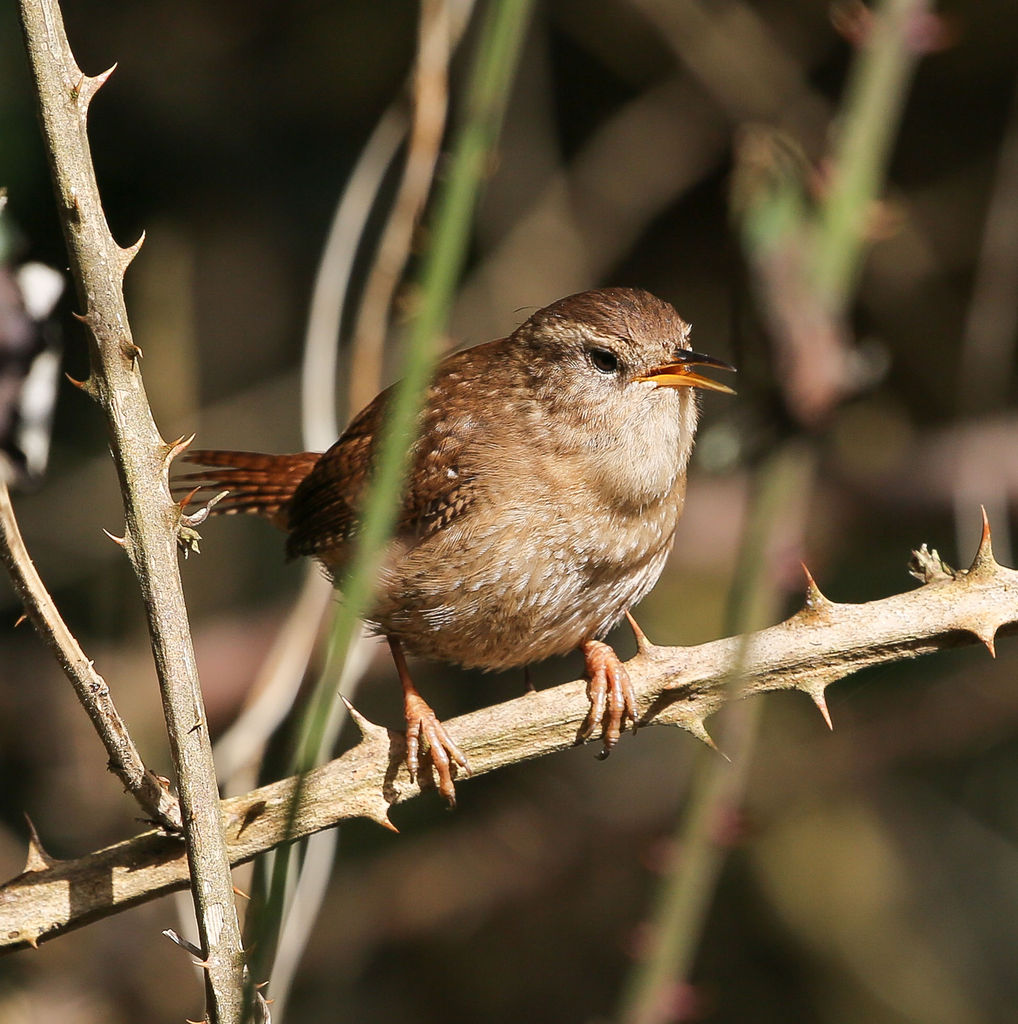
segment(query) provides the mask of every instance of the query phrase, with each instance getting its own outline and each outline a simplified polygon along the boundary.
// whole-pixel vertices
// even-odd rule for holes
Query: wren
[[[369,625],[388,639],[403,688],[408,768],[413,779],[429,759],[442,795],[454,802],[453,774],[468,762],[412,682],[403,653],[492,671],[522,666],[579,648],[586,659],[590,710],[577,739],[587,739],[601,722],[604,751],[610,752],[627,723],[637,726],[637,705],[628,672],[603,637],[656,584],[670,551],[683,507],[687,468],[699,416],[694,388],[733,393],[729,387],[693,372],[696,366],[734,367],[689,348],[690,327],[669,304],[642,290],[610,288],[568,296],[536,312],[509,336],[449,355],[439,363],[422,411],[397,525],[375,585]],[[371,476],[374,447],[391,393],[388,388],[362,411],[328,452],[277,455],[204,449],[188,452],[187,460],[211,467],[178,481],[206,492],[229,490],[212,512],[257,514],[286,532],[288,556],[311,555],[339,582],[356,545],[360,506]]]

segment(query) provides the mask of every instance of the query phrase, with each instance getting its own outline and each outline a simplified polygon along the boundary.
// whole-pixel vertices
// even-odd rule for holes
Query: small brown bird
[[[571,295],[536,312],[508,337],[452,354],[441,361],[426,397],[396,530],[376,584],[370,624],[388,639],[403,687],[409,771],[414,778],[428,755],[442,794],[452,803],[454,765],[467,770],[467,761],[410,679],[403,652],[469,667],[499,669],[518,667],[579,648],[586,659],[591,707],[578,738],[584,739],[603,721],[603,748],[609,752],[627,721],[636,724],[637,708],[629,677],[616,653],[600,639],[654,586],[668,557],[683,506],[686,474],[698,418],[694,387],[731,393],[731,389],[692,371],[699,364],[733,370],[723,361],[689,350],[689,327],[669,304],[640,289],[612,288]],[[194,473],[180,481],[206,492],[230,490],[213,512],[258,514],[288,533],[287,554],[313,556],[339,581],[356,542],[360,504],[371,476],[373,449],[391,392],[387,389],[359,414],[328,452],[280,455],[202,450],[189,452],[188,460],[217,468]]]

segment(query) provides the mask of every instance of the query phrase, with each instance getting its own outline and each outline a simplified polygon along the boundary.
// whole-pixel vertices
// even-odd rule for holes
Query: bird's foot
[[[407,749],[406,760],[411,781],[415,781],[418,774],[426,771],[428,761],[437,778],[437,789],[452,808],[456,804],[453,775],[458,767],[469,775],[470,771],[467,759],[449,735],[431,707],[417,692],[405,693],[404,705],[406,724]]]
[[[598,724],[603,723],[603,757],[607,757],[619,739],[622,731],[628,720],[635,731],[637,723],[637,710],[635,693],[628,672],[616,653],[607,643],[591,639],[580,646],[586,665],[590,709],[578,733],[578,740],[583,741],[589,738]]]

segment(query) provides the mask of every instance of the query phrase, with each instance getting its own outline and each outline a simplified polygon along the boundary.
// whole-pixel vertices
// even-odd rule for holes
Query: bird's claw
[[[470,768],[466,757],[450,737],[430,706],[417,694],[407,694],[405,708],[407,746],[406,761],[411,781],[416,781],[418,775],[427,767],[422,758],[429,762],[437,778],[437,788],[451,807],[456,805],[453,772],[458,768],[470,775]]]
[[[608,644],[592,639],[581,646],[586,663],[590,708],[578,734],[578,739],[581,743],[590,737],[599,723],[603,723],[603,751],[601,757],[607,757],[619,739],[623,729],[628,721],[635,732],[637,724],[637,710],[636,699],[629,674],[616,653]]]

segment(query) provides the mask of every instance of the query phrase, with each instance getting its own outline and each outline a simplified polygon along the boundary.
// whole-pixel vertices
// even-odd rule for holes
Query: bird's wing
[[[377,440],[393,388],[384,391],[358,415],[344,434],[320,459],[295,492],[289,508],[289,537],[287,551],[291,556],[340,554],[358,529],[361,508],[374,467]],[[411,467],[396,526],[396,535],[412,543],[449,523],[468,508],[476,487],[476,478],[462,470],[462,458],[477,436],[477,421],[466,411],[429,401],[420,419],[419,437],[411,449]]]

